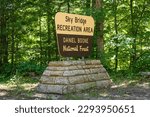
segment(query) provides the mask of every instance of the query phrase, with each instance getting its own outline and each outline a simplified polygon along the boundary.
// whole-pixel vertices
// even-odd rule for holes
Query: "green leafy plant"
[[[17,72],[23,75],[28,76],[34,76],[39,75],[43,73],[45,67],[38,65],[32,62],[25,62],[18,64],[17,68]]]

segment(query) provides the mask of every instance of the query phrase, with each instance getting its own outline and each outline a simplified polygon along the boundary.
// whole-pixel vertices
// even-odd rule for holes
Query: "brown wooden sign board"
[[[56,27],[57,41],[60,55],[64,56],[65,57],[77,57],[88,56],[90,53],[92,49],[92,39],[94,31],[94,21],[92,17],[88,16],[79,15],[64,13],[58,12],[55,16],[55,23]]]

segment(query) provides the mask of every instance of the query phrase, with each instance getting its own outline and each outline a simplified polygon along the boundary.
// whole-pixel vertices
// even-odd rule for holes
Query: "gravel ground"
[[[3,100],[43,100],[83,100],[149,100],[150,98],[150,83],[148,82],[136,83],[138,82],[125,82],[125,83],[114,85],[107,89],[91,89],[87,91],[63,95],[53,94],[43,94],[35,91],[37,84],[26,84],[19,86],[12,85],[0,84],[0,99]]]

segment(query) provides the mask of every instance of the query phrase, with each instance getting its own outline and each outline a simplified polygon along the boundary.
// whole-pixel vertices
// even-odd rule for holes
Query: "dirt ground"
[[[0,84],[0,99],[3,100],[149,100],[150,98],[150,82],[139,82],[141,83],[134,81],[127,81],[129,82],[125,82],[115,85],[115,84],[110,87],[111,88],[105,89],[91,89],[87,91],[80,92],[69,94],[64,95],[52,94],[45,94],[37,92],[36,89],[37,83],[33,84],[23,84],[18,86],[14,85],[12,85]]]

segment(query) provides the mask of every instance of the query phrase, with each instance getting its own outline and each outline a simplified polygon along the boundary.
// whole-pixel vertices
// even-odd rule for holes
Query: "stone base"
[[[73,92],[77,92],[79,91],[88,89],[96,87],[97,88],[102,88],[107,87],[111,85],[111,81],[107,72],[100,62],[99,60],[87,60],[83,61],[79,60],[81,61],[62,61],[50,62],[48,66],[44,72],[40,80],[40,84],[38,85],[37,89],[39,92],[48,93],[53,93],[64,94]]]

